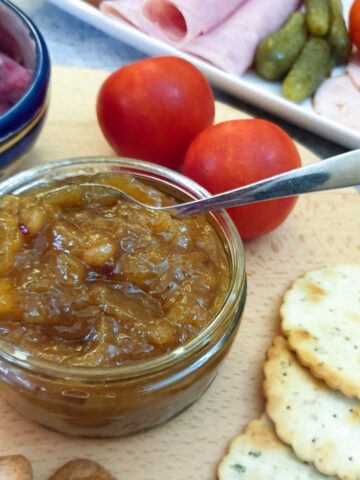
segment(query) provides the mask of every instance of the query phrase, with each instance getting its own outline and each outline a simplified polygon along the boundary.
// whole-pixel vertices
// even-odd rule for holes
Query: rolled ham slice
[[[100,10],[105,13],[115,17],[120,20],[129,22],[135,26],[140,29],[145,30],[144,22],[144,18],[142,14],[142,9],[144,0],[117,0],[113,1],[105,1],[100,4]]]
[[[256,50],[259,43],[264,37],[281,27],[293,11],[298,7],[299,0],[249,0],[230,17],[216,28],[207,34],[196,39],[184,48],[184,50],[203,58],[224,70],[230,73],[240,76],[252,65]]]
[[[357,52],[353,54],[349,61],[347,68],[347,71],[351,79],[357,88],[360,90],[360,51],[357,51]]]
[[[246,2],[246,0],[147,0],[144,4],[143,14],[151,21],[153,28],[149,33],[162,38],[176,44],[185,45],[195,38],[208,32],[212,29],[220,24]]]
[[[360,90],[357,89],[347,73],[345,74],[330,78],[324,81],[317,91],[314,97],[313,102],[314,109],[317,113],[358,131],[360,131]]]
[[[178,46],[183,46],[198,36],[206,33],[210,30],[218,25],[235,12],[235,11],[248,0],[115,0],[102,2],[99,10],[116,16],[125,19],[139,28],[146,31],[149,35],[168,41]]]

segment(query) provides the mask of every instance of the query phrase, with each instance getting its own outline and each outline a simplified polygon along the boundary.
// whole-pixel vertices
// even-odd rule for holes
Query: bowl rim
[[[48,55],[47,49],[44,41],[38,29],[29,17],[18,7],[8,0],[0,0],[0,4],[3,5],[16,15],[27,28],[30,36],[34,42],[35,46],[35,66],[30,85],[22,97],[10,108],[6,112],[0,116],[0,131],[5,130],[7,124],[12,122],[18,115],[22,113],[24,106],[36,93],[41,85],[44,75],[46,75],[46,62]],[[11,132],[6,132],[5,136],[0,136],[0,142],[4,142],[10,138],[26,125],[21,124],[18,128]]]
[[[230,268],[233,273],[226,297],[220,309],[212,320],[194,337],[184,344],[164,354],[152,358],[114,367],[79,367],[57,364],[53,362],[37,358],[25,351],[13,346],[0,338],[0,356],[13,364],[26,370],[35,367],[38,374],[64,378],[64,375],[84,381],[92,381],[102,379],[114,380],[134,378],[163,371],[182,360],[186,360],[196,352],[206,354],[210,334],[215,331],[221,331],[223,337],[228,337],[232,334],[240,320],[241,315],[231,324],[227,330],[222,331],[224,324],[224,319],[229,317],[234,308],[244,308],[246,292],[245,255],[240,236],[232,220],[226,211],[222,210],[210,214],[219,225],[226,238]],[[210,196],[209,192],[194,181],[178,172],[174,171],[162,166],[143,161],[120,157],[87,157],[85,158],[72,158],[43,165],[18,173],[0,182],[0,197],[7,194],[24,192],[45,183],[39,179],[46,179],[50,176],[51,180],[74,177],[81,174],[79,169],[106,163],[118,168],[122,167],[132,174],[141,173],[154,175],[152,178],[166,185],[170,181],[181,192],[185,192],[194,198],[202,198]],[[76,173],[61,177],[53,176],[57,170],[69,168],[76,166]],[[224,233],[224,225],[228,231]]]

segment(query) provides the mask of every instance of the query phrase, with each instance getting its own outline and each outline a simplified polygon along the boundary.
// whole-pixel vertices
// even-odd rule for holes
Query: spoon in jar
[[[293,170],[232,190],[205,198],[167,206],[155,206],[142,203],[120,189],[116,187],[104,184],[88,182],[83,182],[77,185],[88,188],[104,188],[139,206],[156,211],[170,211],[177,215],[191,215],[220,210],[220,209],[243,205],[318,191],[328,190],[360,185],[360,148],[319,162],[311,165]],[[45,195],[69,188],[67,184],[41,193]]]

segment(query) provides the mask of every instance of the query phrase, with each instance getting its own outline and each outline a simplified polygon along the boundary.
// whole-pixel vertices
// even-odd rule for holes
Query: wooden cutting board
[[[119,439],[99,440],[66,437],[30,423],[19,415],[0,398],[0,455],[22,453],[33,462],[35,480],[45,480],[60,465],[76,457],[88,457],[101,462],[120,480],[193,480],[212,480],[216,478],[217,464],[226,451],[231,439],[240,432],[248,421],[258,416],[263,411],[263,399],[261,389],[263,359],[272,337],[279,329],[278,311],[281,299],[286,289],[297,276],[310,269],[339,262],[357,262],[360,254],[360,196],[354,189],[302,196],[293,213],[283,226],[265,237],[249,243],[245,246],[249,287],[246,309],[237,338],[216,379],[200,400],[186,411],[165,425],[147,432]],[[46,125],[34,150],[17,168],[26,168],[41,163],[74,156],[113,154],[105,142],[97,125],[95,113],[95,99],[98,88],[107,73],[74,69],[54,68],[53,72],[51,105]],[[246,117],[243,113],[218,103],[217,108],[217,121]],[[304,163],[316,161],[314,155],[299,146]]]

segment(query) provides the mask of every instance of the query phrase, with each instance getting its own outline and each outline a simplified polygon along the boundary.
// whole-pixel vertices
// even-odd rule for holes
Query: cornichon
[[[298,56],[306,41],[307,35],[305,17],[301,12],[295,12],[281,29],[267,36],[260,44],[257,49],[255,60],[256,71],[263,77],[269,80],[277,80],[282,78],[289,70]]]
[[[306,14],[306,19],[307,27],[310,33],[316,36],[325,36],[329,30],[330,24],[330,9],[329,0],[305,0]]]
[[[352,43],[350,38],[344,21],[342,4],[341,0],[330,0],[330,11],[331,21],[330,30],[327,38],[331,49],[333,59],[335,64],[339,65],[347,63],[352,51]]]
[[[331,69],[331,63],[330,48],[326,40],[322,38],[311,37],[306,43],[301,53],[286,77],[283,82],[283,95],[288,99],[295,102],[301,102],[313,94],[324,78],[330,75]]]

